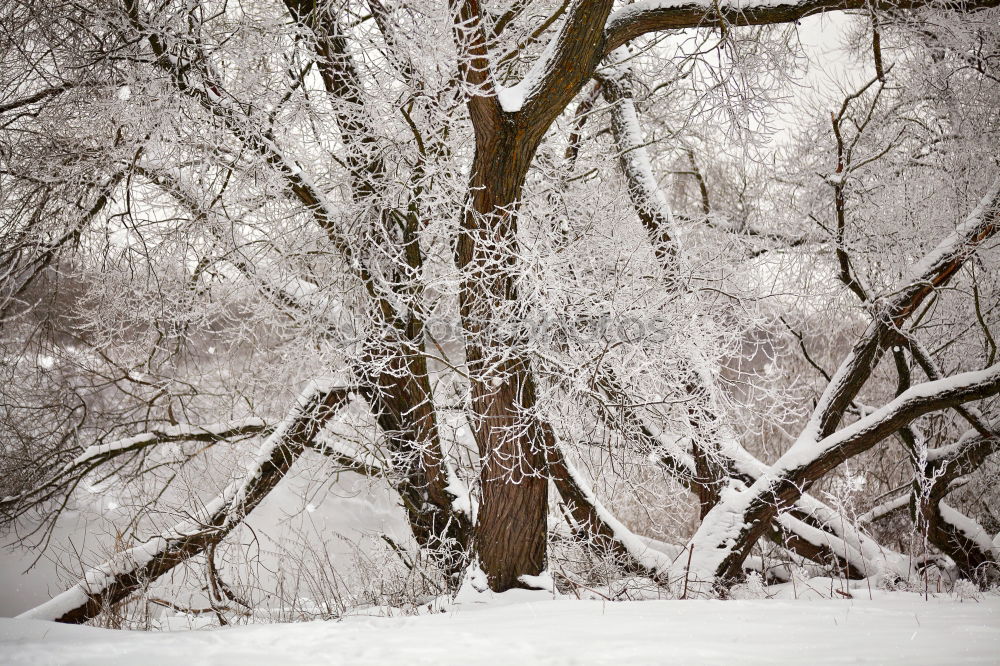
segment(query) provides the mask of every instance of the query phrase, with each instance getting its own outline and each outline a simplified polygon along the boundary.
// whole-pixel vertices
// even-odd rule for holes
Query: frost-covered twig
[[[268,430],[268,425],[258,417],[216,424],[167,426],[117,440],[91,445],[52,475],[25,492],[0,499],[0,512],[6,520],[15,517],[30,508],[70,492],[89,474],[111,461],[127,455],[138,454],[160,444],[176,442],[214,442],[256,435]]]

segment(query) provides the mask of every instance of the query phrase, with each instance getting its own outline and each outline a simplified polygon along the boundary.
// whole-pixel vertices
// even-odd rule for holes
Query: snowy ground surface
[[[988,597],[981,600],[924,600],[916,594],[848,600],[650,601],[610,603],[592,601],[510,598],[491,603],[453,606],[449,611],[423,616],[393,617],[354,616],[338,621],[255,625],[211,630],[139,633],[60,625],[39,621],[0,619],[0,662],[7,665],[82,664],[124,664],[186,666],[200,664],[251,666],[281,664],[585,664],[891,664],[1000,664],[1000,598]]]

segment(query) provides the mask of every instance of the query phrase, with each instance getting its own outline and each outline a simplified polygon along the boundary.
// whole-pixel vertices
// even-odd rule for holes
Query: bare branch
[[[0,114],[5,113],[49,99],[69,90],[84,87],[96,86],[98,83],[91,81],[84,81],[82,82],[66,82],[59,85],[47,87],[24,97],[8,101],[0,104]]]
[[[225,423],[195,426],[185,425],[152,430],[126,438],[89,446],[71,462],[32,489],[19,495],[0,499],[0,512],[6,521],[12,519],[28,509],[71,491],[81,480],[101,466],[123,456],[137,454],[157,445],[173,442],[215,442],[260,434],[269,430],[269,426],[257,417]]]

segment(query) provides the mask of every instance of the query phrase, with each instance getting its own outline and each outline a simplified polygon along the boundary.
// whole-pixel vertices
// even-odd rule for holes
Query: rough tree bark
[[[472,394],[472,426],[480,452],[482,501],[476,533],[476,547],[481,566],[494,592],[522,586],[521,575],[538,575],[544,569],[546,556],[547,477],[544,434],[535,414],[536,386],[524,349],[523,333],[501,333],[508,305],[518,299],[513,270],[517,252],[517,211],[527,171],[547,129],[588,80],[600,57],[603,29],[612,4],[610,0],[583,0],[572,7],[545,60],[535,66],[504,106],[493,81],[478,0],[452,1],[462,80],[472,89],[468,104],[475,134],[475,152],[471,172],[467,209],[462,218],[455,260],[463,275],[460,300]]]

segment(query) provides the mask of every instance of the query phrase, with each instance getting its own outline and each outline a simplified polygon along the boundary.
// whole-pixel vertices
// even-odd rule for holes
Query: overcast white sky
[[[793,131],[798,124],[806,119],[803,110],[803,106],[820,101],[826,101],[832,104],[841,98],[845,84],[850,86],[874,75],[874,66],[869,59],[860,60],[843,48],[847,29],[854,18],[842,12],[834,12],[804,18],[797,29],[798,36],[809,63],[807,74],[800,87],[791,87],[790,112],[782,114],[774,119],[774,126],[782,132],[775,139],[784,140],[789,132]]]

